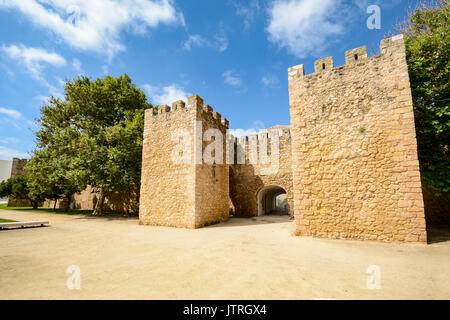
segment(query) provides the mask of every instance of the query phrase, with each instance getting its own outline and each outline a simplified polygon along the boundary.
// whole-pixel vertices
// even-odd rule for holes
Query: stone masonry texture
[[[140,224],[188,228],[193,229],[227,220],[231,216],[254,216],[270,212],[270,204],[274,197],[285,191],[288,212],[295,220],[295,235],[304,236],[365,240],[423,242],[427,241],[425,214],[429,223],[450,222],[448,211],[449,194],[440,195],[421,187],[412,99],[403,38],[397,36],[381,41],[379,54],[369,58],[365,46],[345,52],[345,65],[334,68],[333,57],[316,60],[314,74],[305,75],[303,64],[288,69],[291,124],[287,126],[276,126],[247,137],[236,138],[228,134],[229,122],[196,95],[188,98],[187,105],[182,101],[176,101],[172,105],[146,110],[140,194],[123,193],[106,195],[105,210],[128,212],[139,211]],[[74,195],[73,202],[77,209],[93,209],[97,200],[96,191],[89,187],[81,193]],[[214,142],[223,147],[223,155],[212,154],[219,162],[208,162],[201,156]],[[11,177],[23,175],[26,160],[14,159]],[[9,206],[30,206],[21,199],[9,199]],[[212,130],[221,135],[223,139],[208,135]],[[65,207],[65,200],[57,202],[57,207]],[[185,161],[174,161],[174,157],[184,156]],[[190,151],[180,148],[182,140]],[[45,201],[45,206],[52,207],[53,201]],[[272,160],[268,163],[261,161],[266,156]],[[273,148],[272,142],[279,142],[279,148]],[[273,159],[278,159],[275,171],[273,168]],[[226,148],[233,151],[226,155]]]
[[[10,178],[15,178],[26,174],[25,165],[26,165],[28,160],[26,159],[13,158]],[[31,206],[31,202],[27,199],[23,199],[11,197],[8,197],[8,201],[7,206],[10,207],[26,207]]]
[[[137,192],[129,192],[108,193],[105,197],[103,208],[103,210],[111,212],[134,213],[138,213],[139,207]],[[74,209],[89,210],[94,210],[98,198],[98,194],[95,189],[89,186],[86,189],[79,193],[74,194],[71,199],[71,205]],[[68,203],[67,199],[57,199],[56,208],[63,209],[67,208]],[[49,200],[49,199],[44,202],[42,206],[51,208],[55,205],[54,200]]]
[[[366,47],[357,48],[346,52],[346,65],[334,68],[332,57],[319,60],[315,65],[315,74],[304,75],[303,64],[289,69],[289,86],[292,144],[292,164],[296,235],[307,236],[367,240],[423,242],[427,240],[416,140],[412,99],[403,39],[401,35],[381,41],[379,55],[368,58]]]
[[[230,188],[234,191],[230,196],[233,203],[236,216],[254,216],[258,215],[258,194],[263,188],[273,186],[281,187],[286,193],[288,202],[289,212],[293,216],[292,170],[291,155],[291,136],[289,126],[279,126],[268,129],[264,132],[248,137],[241,137],[236,144],[236,150],[238,145],[245,151],[245,163],[239,165],[236,158],[235,164],[230,167],[232,179],[230,179]],[[259,160],[256,164],[251,164],[249,160],[249,144],[252,139],[258,140],[258,151],[260,151],[260,144],[263,139],[268,138],[268,150],[271,151],[271,138],[269,133],[276,133],[279,137],[278,171],[266,171],[271,168],[272,163],[266,164],[261,164]]]
[[[107,211],[124,212],[138,212],[138,206],[137,195],[132,193],[112,193],[106,195],[103,208]],[[85,190],[72,196],[71,200],[75,209],[89,210],[93,210],[98,198],[98,194],[89,185]],[[11,179],[26,174],[25,167],[28,161],[27,159],[22,159],[14,158],[11,169]],[[8,197],[8,207],[29,207],[33,204],[27,199],[20,199],[12,197]],[[56,204],[56,208],[67,208],[67,199],[59,199]],[[47,200],[39,206],[48,207],[54,207],[54,200]]]
[[[172,109],[168,106],[160,106],[157,112],[151,109],[146,111],[145,119],[143,155],[140,201],[140,223],[144,224],[191,228],[195,228],[227,220],[229,216],[229,176],[228,167],[225,162],[225,153],[222,154],[222,164],[208,164],[195,158],[195,150],[198,146],[202,152],[209,141],[203,141],[204,132],[209,129],[218,129],[224,136],[228,127],[228,121],[222,118],[217,112],[213,112],[211,107],[203,104],[203,100],[197,96],[193,96],[188,99],[188,107],[182,101],[178,101],[173,104]],[[188,149],[192,151],[187,163],[177,163],[173,161],[173,153],[181,140],[172,138],[174,133],[184,131],[189,138]],[[199,130],[196,125],[197,121],[201,123]],[[223,139],[223,150],[225,150],[225,139]]]

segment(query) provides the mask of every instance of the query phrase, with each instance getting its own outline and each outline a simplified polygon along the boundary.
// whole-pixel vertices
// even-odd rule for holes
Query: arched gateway
[[[187,106],[183,101],[175,101],[172,106],[159,106],[158,110],[146,109],[143,148],[142,177],[139,214],[141,224],[196,228],[227,220],[230,212],[237,216],[255,216],[278,211],[283,205],[281,194],[285,193],[288,211],[295,219],[296,235],[367,240],[426,242],[426,233],[412,101],[403,37],[399,35],[381,41],[380,54],[368,58],[366,46],[346,51],[346,65],[334,67],[332,56],[315,62],[315,73],[305,76],[303,64],[289,69],[290,126],[276,126],[248,137],[228,138],[229,122],[197,96],[189,97]],[[204,136],[211,129],[226,139],[213,140],[224,149],[236,151],[225,155],[213,164],[203,163],[198,156],[210,146]],[[175,138],[182,131],[183,146],[191,146],[192,153],[186,153],[188,161],[179,163],[173,160],[181,142]]]
[[[282,187],[276,186],[268,186],[261,189],[258,193],[257,199],[258,207],[258,216],[267,215],[269,214],[274,215],[289,215],[289,205],[287,199],[287,195],[286,191]]]

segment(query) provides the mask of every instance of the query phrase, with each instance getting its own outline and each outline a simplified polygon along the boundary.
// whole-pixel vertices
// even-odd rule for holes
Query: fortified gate
[[[315,61],[315,73],[305,76],[303,64],[288,69],[291,125],[274,127],[250,137],[235,138],[228,135],[229,122],[197,96],[189,97],[187,105],[182,101],[173,102],[172,108],[164,106],[146,111],[140,201],[140,223],[144,224],[191,228],[196,228],[227,220],[230,215],[252,216],[275,213],[289,214],[295,218],[296,235],[367,240],[426,242],[426,231],[411,92],[403,39],[401,35],[381,41],[380,54],[369,58],[365,46],[345,52],[346,64],[335,68],[331,57]],[[203,161],[202,156],[205,152],[214,158],[213,162]],[[218,154],[218,145],[225,151]]]

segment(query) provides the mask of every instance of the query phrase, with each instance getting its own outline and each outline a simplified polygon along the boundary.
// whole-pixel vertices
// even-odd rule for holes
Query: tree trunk
[[[70,210],[71,200],[71,196],[67,196],[69,197],[66,197],[68,201],[67,200],[67,205],[65,209],[65,212],[68,212]]]
[[[54,200],[54,205],[53,209],[54,213],[56,211],[57,199]]]
[[[93,214],[94,215],[102,215],[104,201],[105,197],[105,193],[103,188],[100,188],[100,192],[98,200],[97,200]]]
[[[38,202],[32,201],[33,209],[36,210],[38,209]]]

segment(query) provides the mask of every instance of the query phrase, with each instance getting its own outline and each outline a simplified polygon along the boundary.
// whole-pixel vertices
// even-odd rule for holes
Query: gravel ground
[[[292,237],[293,223],[285,218],[269,216],[251,219],[234,218],[225,223],[195,230],[140,226],[135,218],[94,218],[77,216],[41,214],[0,210],[0,216],[5,219],[20,220],[50,220],[50,227],[0,231],[0,299],[401,299],[450,299],[450,239],[448,229],[437,233],[430,245],[418,244],[386,243]],[[80,271],[81,286],[79,290],[68,290],[67,283],[70,274],[65,273],[69,266],[77,266]],[[367,269],[380,271],[380,289],[368,289],[367,282],[371,275],[367,273]]]

